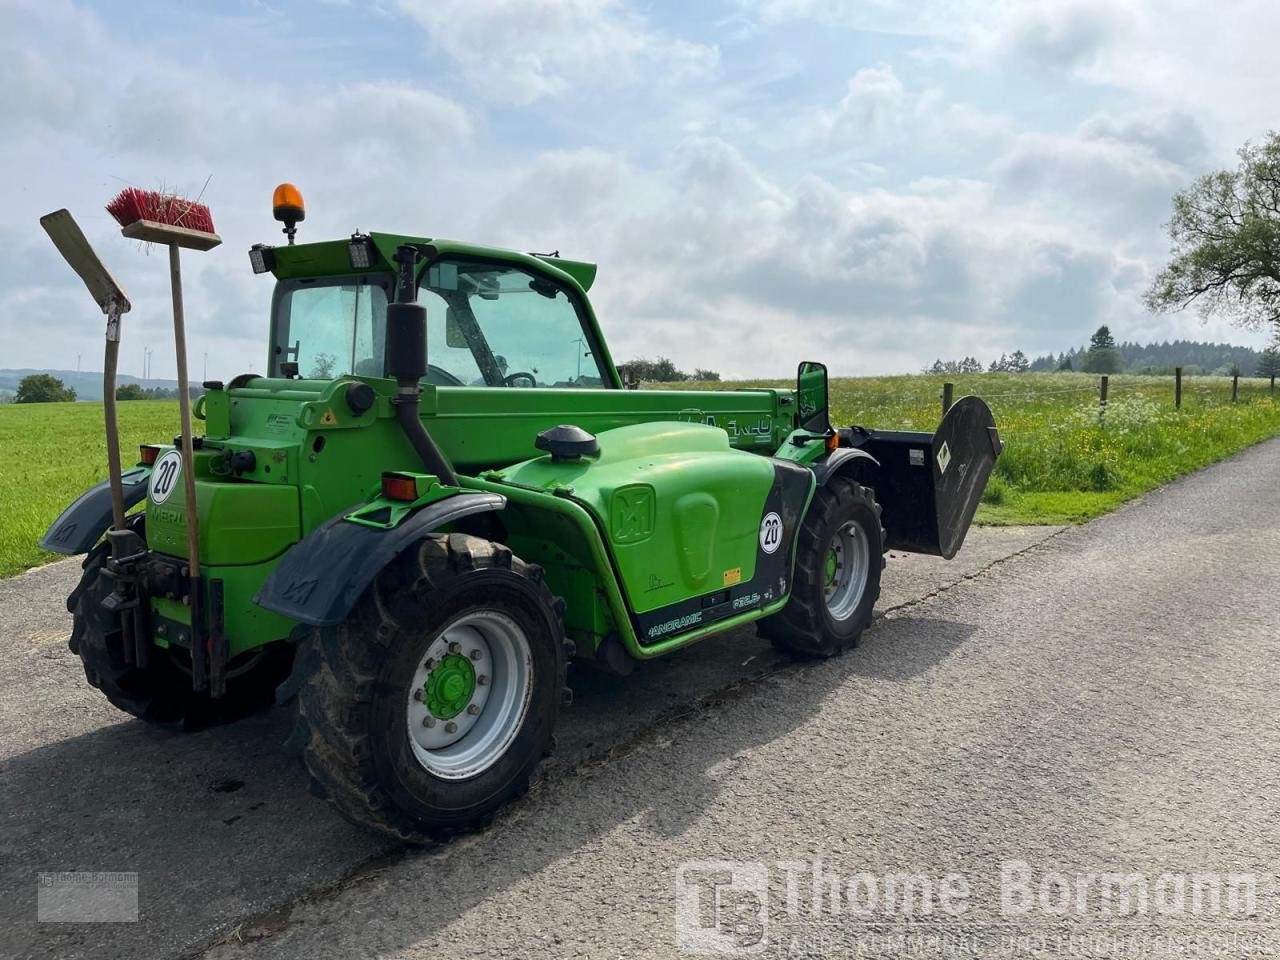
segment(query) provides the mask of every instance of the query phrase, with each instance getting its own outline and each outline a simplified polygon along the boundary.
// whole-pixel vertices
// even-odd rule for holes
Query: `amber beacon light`
[[[291,246],[294,242],[297,224],[305,219],[305,208],[301,192],[294,184],[285,182],[277,186],[272,194],[273,217],[284,224],[284,231]]]

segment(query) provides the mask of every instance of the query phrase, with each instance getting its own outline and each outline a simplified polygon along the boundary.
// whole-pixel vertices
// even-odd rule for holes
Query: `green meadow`
[[[977,517],[984,524],[1078,523],[1098,515],[1171,480],[1280,433],[1280,408],[1264,380],[1241,380],[1239,402],[1232,403],[1230,379],[1218,377],[1187,378],[1181,411],[1174,408],[1172,377],[1112,376],[1106,416],[1099,415],[1096,377],[1084,374],[982,374],[956,377],[908,376],[833,379],[831,386],[832,420],[838,425],[859,424],[870,428],[932,431],[939,421],[942,382],[948,378],[956,384],[955,398],[971,394],[985,397],[991,406],[1006,444]],[[0,405],[0,577],[56,558],[35,546],[41,534],[74,497],[106,476],[101,404]],[[139,443],[169,441],[177,431],[177,407],[173,401],[136,401],[119,404],[124,463],[135,463]],[[752,381],[732,384],[702,384],[698,387],[789,386],[789,381]]]

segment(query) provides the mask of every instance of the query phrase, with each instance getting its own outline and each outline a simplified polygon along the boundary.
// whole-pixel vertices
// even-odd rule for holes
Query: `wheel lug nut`
[[[468,706],[467,711],[468,714],[474,716],[480,714],[480,707],[476,704],[472,704]]]
[[[430,728],[435,725],[436,721],[433,717],[428,715],[429,716],[424,717],[422,722],[424,727]]]
[[[484,686],[489,683],[489,679],[487,675],[482,674],[477,676],[477,681],[476,681],[479,686]]]
[[[424,699],[424,691],[420,688],[416,688],[413,692],[413,699],[418,702],[422,702]]]
[[[435,659],[428,657],[424,662],[424,668],[429,671],[433,669],[435,665]]]
[[[450,653],[456,654],[461,652],[461,647],[459,643],[455,642],[451,642],[448,648]]]
[[[453,722],[446,723],[445,731],[448,733],[454,733],[457,729],[457,725]]]
[[[470,653],[470,657],[472,661],[479,661],[482,656],[482,651],[478,649],[473,649]]]

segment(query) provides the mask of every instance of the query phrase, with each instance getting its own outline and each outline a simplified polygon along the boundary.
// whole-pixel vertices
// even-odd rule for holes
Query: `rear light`
[[[140,445],[140,460],[143,465],[149,466],[154,464],[158,457],[160,450],[160,446],[150,445]]]
[[[387,472],[382,474],[382,495],[388,499],[405,502],[411,502],[417,500],[419,495],[418,491],[417,480],[414,476],[400,473]]]
[[[839,436],[837,432],[833,430],[826,438],[825,444],[827,451],[835,451],[839,446]]]

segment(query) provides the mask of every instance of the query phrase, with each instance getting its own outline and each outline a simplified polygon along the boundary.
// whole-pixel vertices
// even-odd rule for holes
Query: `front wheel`
[[[564,692],[567,655],[557,602],[543,582],[540,569],[521,561],[502,545],[463,534],[428,538],[390,564],[341,625],[315,629],[304,641],[316,650],[298,698],[298,731],[305,763],[318,790],[350,821],[409,843],[424,843],[480,826],[502,805],[527,789],[531,776],[552,745],[552,734]]]
[[[871,621],[875,603],[879,597],[881,573],[884,566],[884,533],[880,521],[880,509],[871,490],[849,479],[835,478],[815,493],[799,534],[792,594],[784,610],[760,622],[760,631],[779,649],[806,657],[830,657],[855,645]]]

